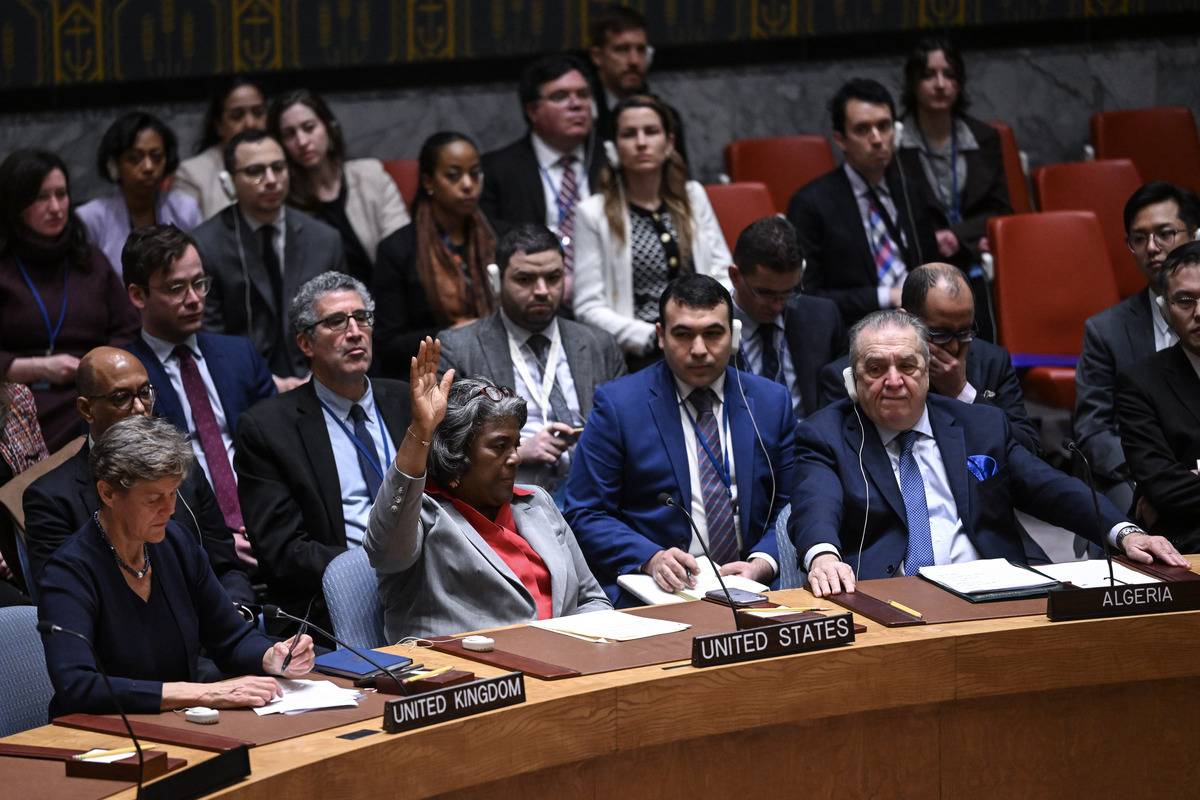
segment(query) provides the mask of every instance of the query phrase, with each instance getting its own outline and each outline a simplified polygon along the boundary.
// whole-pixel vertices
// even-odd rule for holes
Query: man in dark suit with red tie
[[[267,365],[248,338],[201,332],[205,302],[211,278],[206,276],[192,237],[172,225],[157,225],[131,232],[122,254],[123,274],[131,302],[142,314],[142,333],[125,347],[142,362],[155,389],[157,400],[155,411],[191,437],[197,461],[212,486],[228,527],[234,532],[240,558],[250,567],[256,566],[246,534],[232,463],[236,426],[240,413],[277,392]]]

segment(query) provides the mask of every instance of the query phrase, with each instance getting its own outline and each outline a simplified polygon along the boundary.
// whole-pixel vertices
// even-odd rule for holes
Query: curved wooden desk
[[[232,798],[487,797],[653,798],[695,796],[774,797],[899,797],[1188,796],[1200,782],[1193,724],[1200,699],[1200,612],[1051,625],[1043,616],[887,630],[867,621],[868,631],[851,647],[706,670],[651,667],[552,682],[527,679],[528,703],[396,736],[379,733],[353,741],[334,738],[349,731],[381,727],[378,721],[359,723],[253,749],[251,778],[215,796]],[[118,745],[117,737],[47,726],[12,737],[9,741],[66,746]],[[484,676],[499,670],[426,650],[420,659],[428,665],[461,664]],[[795,606],[813,602],[807,591],[791,590],[773,595]],[[172,746],[171,752],[197,764],[211,754]]]

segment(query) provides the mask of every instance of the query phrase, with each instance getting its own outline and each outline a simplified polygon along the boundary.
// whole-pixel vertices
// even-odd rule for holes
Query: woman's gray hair
[[[849,351],[850,363],[855,369],[856,375],[858,361],[861,354],[859,348],[859,339],[862,333],[890,328],[912,328],[917,335],[918,346],[927,367],[930,360],[930,353],[928,343],[928,327],[920,318],[902,309],[888,309],[870,313],[852,326],[849,332]]]
[[[127,489],[140,481],[150,482],[169,477],[183,478],[193,466],[194,454],[187,437],[168,421],[156,417],[133,416],[115,423],[93,444],[89,456],[89,465],[94,479]]]
[[[457,378],[450,388],[445,418],[435,430],[431,442],[427,465],[429,474],[433,481],[444,487],[461,478],[471,466],[468,454],[473,438],[487,421],[497,419],[514,419],[520,429],[527,420],[527,409],[525,400],[485,378]],[[492,400],[485,393],[488,389],[501,391],[503,395],[499,401]]]
[[[309,280],[300,288],[290,304],[288,311],[289,324],[293,334],[300,334],[319,323],[315,307],[318,300],[327,294],[339,291],[354,291],[362,298],[366,311],[373,313],[375,309],[375,302],[368,289],[362,282],[347,274],[335,271],[328,271]]]

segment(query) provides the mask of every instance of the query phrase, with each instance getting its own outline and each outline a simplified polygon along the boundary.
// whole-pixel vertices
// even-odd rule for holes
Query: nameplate
[[[854,642],[855,636],[851,613],[843,613],[836,615],[766,626],[745,630],[694,637],[691,662],[693,667],[707,667],[825,649]]]
[[[398,733],[525,702],[524,674],[519,671],[497,677],[479,680],[413,696],[389,701],[385,704],[383,721],[385,733]]]
[[[1048,592],[1047,615],[1051,621],[1064,621],[1185,611],[1200,609],[1200,581],[1173,581],[1154,584],[1126,585],[1080,589],[1059,589]]]

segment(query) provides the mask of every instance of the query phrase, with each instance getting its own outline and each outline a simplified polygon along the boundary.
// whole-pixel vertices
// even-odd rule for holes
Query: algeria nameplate
[[[1047,615],[1051,621],[1062,621],[1187,611],[1200,609],[1200,581],[1171,581],[1152,584],[1137,584],[1081,589],[1059,589],[1048,592]]]

